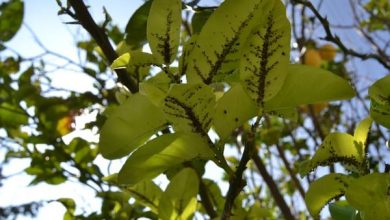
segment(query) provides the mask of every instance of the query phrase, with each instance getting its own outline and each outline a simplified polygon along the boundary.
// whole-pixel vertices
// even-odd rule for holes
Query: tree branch
[[[110,63],[112,63],[118,56],[112,46],[104,30],[97,25],[91,16],[86,6],[82,0],[69,0],[70,4],[76,13],[74,14],[79,22],[83,27],[89,33],[99,46]],[[134,93],[138,92],[138,86],[134,79],[131,78],[128,72],[124,69],[117,69],[116,72],[118,76],[119,81],[127,87],[130,91]]]
[[[310,1],[304,0],[292,0],[293,5],[298,3],[303,5],[311,10],[320,22],[323,27],[326,34],[327,35],[323,38],[326,40],[334,43],[346,54],[353,55],[351,56],[357,57],[363,60],[371,59],[375,59],[376,60],[385,67],[385,68],[390,69],[390,60],[386,59],[383,57],[377,54],[371,53],[360,53],[356,51],[346,47],[342,42],[338,36],[333,34],[330,28],[329,22],[328,22],[327,18],[323,17]]]
[[[291,212],[291,211],[280,192],[276,184],[266,169],[266,168],[261,159],[257,154],[252,154],[252,159],[254,162],[260,173],[267,185],[276,203],[279,207],[286,220],[293,220],[295,219]]]

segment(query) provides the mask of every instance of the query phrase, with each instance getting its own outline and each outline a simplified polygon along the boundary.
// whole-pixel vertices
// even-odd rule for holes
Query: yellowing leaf
[[[185,168],[175,175],[166,189],[161,198],[159,208],[159,217],[164,220],[181,219],[190,219],[190,217],[194,215],[197,207],[197,196],[199,185],[199,179],[197,173],[193,169],[189,168]]]
[[[72,125],[72,124],[74,120],[72,116],[66,116],[62,118],[57,122],[57,124],[56,129],[61,136],[63,136],[69,133],[73,130]]]
[[[100,133],[99,150],[106,159],[114,159],[122,157],[128,154],[144,143],[145,143],[148,138],[156,132],[165,126],[166,122],[163,112],[149,101],[147,97],[146,97],[138,93],[131,96],[121,105],[111,111],[108,118],[102,128]]]
[[[150,141],[132,154],[121,169],[118,176],[118,182],[121,184],[128,184],[132,185],[144,180],[151,179],[155,177],[170,168],[183,162],[191,160],[195,158],[211,159],[214,155],[209,147],[207,142],[199,136],[195,134],[188,134],[177,133],[173,134],[166,134]]]
[[[153,0],[150,10],[147,22],[147,37],[148,41],[153,54],[157,58],[158,63],[163,64],[170,64],[175,58],[179,44],[180,31],[181,21],[181,10],[182,4],[180,0]]]
[[[318,216],[322,208],[332,199],[339,196],[344,194],[346,189],[347,189],[348,185],[352,178],[342,174],[336,174],[332,173],[322,177],[310,184],[309,188],[305,196],[305,202],[311,215],[315,218]]]

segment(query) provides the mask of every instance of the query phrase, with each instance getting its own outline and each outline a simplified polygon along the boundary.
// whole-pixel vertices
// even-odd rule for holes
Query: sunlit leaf
[[[313,217],[318,216],[322,208],[332,199],[344,194],[347,188],[350,181],[351,181],[351,177],[341,174],[336,174],[332,173],[322,177],[311,183],[305,197],[306,206],[308,207],[308,210]]]
[[[169,91],[164,103],[163,110],[166,115],[168,120],[173,124],[175,131],[193,132],[202,135],[206,135],[211,125],[211,122],[214,114],[215,98],[211,88],[207,86],[199,84],[182,84],[180,85],[173,85]]]
[[[8,1],[3,1],[0,5],[0,42],[3,42],[8,41],[14,36],[21,26],[23,20],[24,14],[24,2],[20,0],[6,0]]]
[[[175,58],[179,44],[180,31],[181,21],[181,12],[182,4],[180,0],[153,0],[150,10],[149,15],[147,22],[147,37],[151,49],[158,62],[161,64],[170,64]]]
[[[147,97],[140,94],[135,94],[127,99],[125,103],[119,106],[111,112],[109,117],[106,121],[101,130],[100,136],[99,149],[104,157],[110,159],[120,158],[128,154],[142,144],[153,134],[164,127],[166,121],[162,111],[150,102]]]
[[[125,53],[121,55],[121,56],[114,60],[112,64],[111,63],[111,68],[114,69],[123,69],[127,68],[128,63],[129,64],[131,56],[130,57],[130,53]]]
[[[361,121],[357,126],[355,130],[354,135],[355,140],[359,142],[365,146],[365,145],[370,128],[372,123],[372,119],[369,117],[367,117],[367,118]],[[365,147],[364,146],[363,151],[365,151]]]
[[[197,83],[202,82],[208,84],[216,81],[220,81],[237,69],[242,49],[253,27],[260,23],[263,13],[270,9],[264,5],[274,1],[248,0],[237,1],[231,0],[227,0],[222,3],[209,18],[198,36],[193,49],[188,59],[188,63],[187,80],[191,83]],[[220,23],[228,24],[228,28],[224,25]]]
[[[240,68],[241,79],[244,83],[246,90],[250,96],[259,106],[263,106],[264,102],[275,96],[281,88],[288,73],[287,71],[290,57],[289,55],[290,47],[290,24],[286,16],[286,11],[284,5],[279,1],[273,1],[275,2],[270,12],[263,12],[263,19],[262,24],[252,30],[252,34],[247,43],[241,59]]]
[[[375,82],[369,89],[369,95],[371,100],[370,113],[371,117],[377,122],[385,127],[390,129],[390,75],[388,75],[383,78]]]
[[[346,192],[346,198],[349,203],[355,208],[361,211],[363,219],[367,219],[384,220],[390,219],[390,195],[389,191],[390,187],[390,174],[384,173],[374,173],[355,179],[350,182],[348,189]]]
[[[309,66],[301,65],[289,65],[288,74],[281,89],[275,97],[265,103],[265,109],[270,110],[281,109],[289,107],[296,107],[303,104],[311,104],[319,102],[339,100],[352,98],[355,94],[354,90],[349,83],[340,77],[325,70]]]
[[[209,159],[213,157],[213,153],[209,148],[207,143],[200,136],[193,134],[186,134],[177,133],[173,134],[166,134],[154,139],[141,147],[130,156],[120,171],[118,177],[119,184],[135,184],[143,180],[151,179],[165,171],[169,168],[186,161],[189,161],[195,158]]]
[[[220,98],[217,103],[213,123],[215,129],[222,140],[230,136],[233,130],[241,125],[248,120],[256,115],[257,111],[257,107],[255,103],[251,100],[247,94],[243,89],[241,85],[238,84],[233,87]]]
[[[159,208],[159,217],[164,220],[179,219],[190,219],[190,217],[194,215],[197,207],[197,196],[199,185],[199,180],[197,174],[193,169],[189,168],[185,168],[174,176],[161,198]]]
[[[151,102],[157,106],[162,106],[164,100],[168,92],[170,85],[171,80],[165,73],[161,72],[156,75],[140,84],[140,93],[143,94],[148,97]]]

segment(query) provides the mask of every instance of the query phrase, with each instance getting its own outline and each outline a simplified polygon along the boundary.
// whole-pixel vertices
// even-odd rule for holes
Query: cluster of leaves
[[[107,85],[113,76],[107,64],[107,47],[103,48],[99,39],[78,42],[77,46],[85,55],[87,64],[72,64],[82,72],[96,80],[94,92],[80,93],[69,91],[62,97],[51,96],[50,78],[45,76],[46,67],[44,63],[31,63],[26,70],[21,65],[30,62],[21,56],[0,57],[0,124],[7,133],[1,141],[7,148],[5,163],[14,158],[29,158],[32,164],[25,171],[34,177],[32,184],[42,183],[57,184],[74,179],[92,188],[103,202],[100,212],[76,214],[76,202],[69,198],[57,199],[67,210],[63,219],[136,219],[142,217],[153,219],[190,219],[196,214],[233,219],[294,218],[284,199],[293,196],[296,191],[306,199],[308,211],[316,217],[323,206],[333,198],[345,195],[347,200],[330,204],[331,215],[336,219],[386,219],[389,202],[388,190],[389,176],[383,173],[370,173],[371,166],[366,139],[372,119],[389,129],[389,77],[381,79],[370,88],[371,107],[370,118],[363,120],[357,127],[354,135],[339,133],[330,133],[311,159],[301,164],[301,172],[304,176],[317,167],[341,161],[351,174],[330,174],[312,183],[306,196],[300,181],[296,176],[297,167],[290,167],[290,160],[305,159],[312,153],[307,139],[298,137],[296,130],[304,128],[307,116],[311,118],[318,134],[310,134],[315,142],[337,126],[342,118],[339,103],[329,105],[328,101],[352,98],[355,93],[347,79],[344,61],[335,61],[336,48],[329,46],[318,47],[294,36],[296,40],[309,50],[302,56],[304,65],[290,64],[291,25],[286,16],[286,7],[278,0],[227,0],[217,7],[199,7],[196,1],[185,3],[179,0],[151,0],[145,2],[130,18],[124,34],[113,24],[106,10],[106,19],[98,29],[117,45],[116,52],[119,56],[110,66],[119,74],[124,72],[135,84],[135,88],[118,79],[131,90],[111,88]],[[0,6],[0,50],[6,49],[4,42],[10,40],[20,27],[23,17],[23,2],[19,0],[8,0]],[[61,138],[74,130],[74,120],[79,114],[99,111],[103,105],[106,109],[95,121],[86,125],[86,129],[99,128],[100,140],[98,144],[77,137],[67,144]],[[105,177],[94,161],[99,153],[109,160],[128,157],[119,172]],[[227,194],[223,195],[217,180],[204,178],[205,164],[212,161],[224,171],[224,180],[230,185]],[[72,23],[86,25],[81,19],[89,16],[78,14],[73,0],[68,0],[66,6],[59,0],[60,14],[66,14],[75,19]],[[270,174],[267,168],[274,166],[275,153],[270,147],[276,147],[278,161],[282,162],[281,176]],[[155,183],[154,178],[162,174],[168,178],[168,185],[165,189]],[[368,12],[378,12],[381,1],[371,1],[366,8]],[[230,157],[224,156],[234,146],[240,154]],[[261,176],[269,189],[262,186],[253,174]],[[306,58],[310,52],[318,58],[310,63]],[[371,17],[387,18],[382,12]],[[375,206],[368,200],[372,199],[383,205]],[[142,50],[147,43],[152,53]],[[307,215],[304,210],[298,214],[304,219]],[[68,170],[64,163],[75,169]],[[193,14],[185,19],[190,10]]]

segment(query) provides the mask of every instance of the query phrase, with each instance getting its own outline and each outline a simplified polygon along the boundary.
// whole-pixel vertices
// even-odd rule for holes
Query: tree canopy
[[[350,0],[340,1],[348,12],[349,21],[337,21],[322,10],[325,1],[291,0],[231,0],[217,1],[145,0],[130,17],[125,28],[120,28],[110,14],[116,13],[103,8],[103,20],[96,20],[89,11],[95,6],[81,0],[57,0],[58,15],[66,19],[65,24],[89,35],[87,39],[74,39],[80,57],[77,61],[46,47],[27,25],[36,43],[44,52],[34,57],[26,57],[23,51],[16,51],[8,44],[23,26],[25,5],[24,0],[4,0],[0,6],[0,182],[0,187],[6,187],[5,181],[19,174],[4,175],[2,171],[14,161],[29,160],[21,175],[33,176],[29,186],[47,184],[59,186],[72,181],[87,187],[94,192],[101,205],[92,211],[83,211],[84,204],[71,198],[60,198],[0,207],[0,218],[11,219],[20,215],[36,216],[40,208],[50,203],[60,203],[66,210],[62,219],[321,219],[325,216],[336,220],[359,219],[390,219],[389,129],[390,125],[390,4],[387,0]],[[69,91],[53,87],[50,73],[68,69],[93,79],[93,89],[85,92]],[[71,133],[78,133],[77,119],[94,117],[80,129],[94,136],[97,142],[82,135],[69,138]],[[376,69],[386,73],[368,75],[360,69],[369,60]],[[348,34],[355,34],[363,44],[359,47],[349,42]],[[48,55],[62,61],[54,64],[49,61]],[[211,168],[222,177],[207,175]],[[328,214],[321,212],[325,206],[329,210]]]

